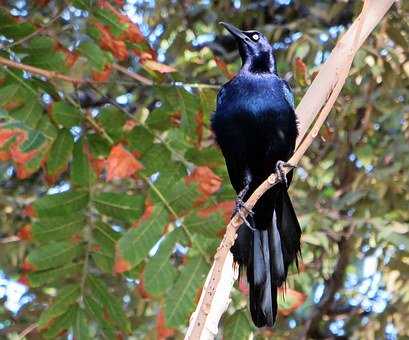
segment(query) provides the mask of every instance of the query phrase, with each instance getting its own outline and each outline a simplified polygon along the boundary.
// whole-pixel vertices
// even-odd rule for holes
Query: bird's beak
[[[224,22],[220,22],[220,24],[224,26],[234,37],[240,40],[245,41],[247,37],[243,32],[234,26],[228,23]]]

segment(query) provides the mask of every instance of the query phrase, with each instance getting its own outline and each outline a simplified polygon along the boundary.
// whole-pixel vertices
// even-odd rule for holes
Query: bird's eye
[[[257,34],[253,34],[251,37],[253,41],[258,41],[259,39],[259,35]]]

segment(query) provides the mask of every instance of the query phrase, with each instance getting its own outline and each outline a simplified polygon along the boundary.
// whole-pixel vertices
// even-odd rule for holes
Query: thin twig
[[[37,323],[33,323],[26,328],[18,335],[18,339],[20,340],[24,339],[27,335],[33,331],[38,327]]]
[[[154,85],[154,82],[153,81],[130,70],[120,65],[116,64],[112,64],[112,67],[118,71],[146,85],[150,86]]]

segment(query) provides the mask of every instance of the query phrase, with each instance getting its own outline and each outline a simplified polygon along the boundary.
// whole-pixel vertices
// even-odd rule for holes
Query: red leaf
[[[162,310],[160,309],[156,319],[156,324],[157,340],[164,340],[168,338],[173,336],[175,332],[173,329],[166,327],[166,323],[165,316]]]
[[[123,258],[118,248],[116,248],[115,259],[114,269],[114,273],[122,273],[130,270],[132,266],[131,265],[128,261]]]
[[[25,274],[23,274],[19,277],[18,282],[24,285],[29,286],[29,280],[27,275]]]
[[[31,263],[30,264],[26,258],[22,264],[20,268],[21,268],[21,270],[25,272],[34,271],[35,269],[35,268]]]
[[[0,161],[6,161],[10,160],[11,156],[9,152],[7,151],[0,151]]]
[[[106,82],[109,78],[111,74],[112,70],[112,65],[110,64],[106,64],[103,71],[99,71],[93,70],[92,73],[92,79],[99,82]]]
[[[32,204],[30,204],[26,206],[23,210],[23,216],[28,217],[35,217],[36,215],[35,210],[33,208]]]
[[[138,122],[134,119],[128,119],[125,124],[124,123],[123,130],[126,132],[130,132],[134,127],[138,125]]]
[[[301,58],[297,57],[295,60],[295,67],[294,65],[295,70],[294,70],[296,82],[302,86],[308,85],[307,84],[307,67]]]
[[[197,201],[198,204],[202,203],[211,195],[215,193],[220,189],[222,181],[220,177],[214,174],[210,168],[206,166],[199,166],[194,169],[190,175],[185,178],[187,184],[194,182],[198,184],[199,190],[202,194]]]
[[[153,60],[147,60],[149,59],[141,61],[141,62],[145,67],[151,70],[156,71],[160,73],[171,73],[176,71],[176,69],[172,67],[158,62]]]
[[[65,60],[66,64],[68,67],[72,67],[75,63],[79,57],[79,54],[75,52],[72,52],[66,48],[58,42],[57,42],[54,47],[54,50],[58,52],[62,52],[65,56]]]
[[[285,288],[278,288],[277,294],[280,294],[285,293],[286,297],[286,301],[287,300],[291,303],[290,307],[286,308],[283,308],[278,310],[279,314],[284,315],[282,316],[287,316],[291,314],[299,308],[305,301],[307,297],[308,296],[304,293],[289,288],[283,289]]]
[[[32,228],[30,224],[27,224],[20,229],[18,233],[18,237],[22,240],[32,240]]]
[[[124,41],[116,40],[115,40],[113,44],[113,50],[110,51],[117,57],[119,61],[123,61],[127,59],[128,57],[128,51],[126,45]]]
[[[153,212],[154,206],[153,202],[151,201],[149,197],[145,199],[145,208],[144,212],[140,218],[131,225],[134,227],[138,227],[140,223],[141,223],[146,220],[149,219]]]
[[[116,179],[128,178],[143,168],[142,164],[128,151],[121,145],[123,144],[118,144],[112,148],[106,164],[107,168],[107,180],[110,181]]]
[[[15,136],[16,132],[14,130],[4,129],[0,129],[0,145],[4,145],[7,142],[14,136]]]
[[[246,278],[243,276],[241,276],[239,280],[239,289],[243,294],[247,296],[249,293],[249,287]]]
[[[146,290],[144,286],[144,282],[143,273],[140,277],[140,279],[139,284],[138,284],[136,289],[141,298],[145,299],[149,299],[151,297],[149,293]]]
[[[219,57],[215,57],[214,59],[216,63],[216,64],[223,74],[229,79],[233,78],[234,74],[228,70],[227,64],[220,58]]]
[[[217,212],[223,214],[224,221],[226,224],[230,221],[232,212],[235,204],[235,202],[231,200],[230,201],[226,201],[220,202],[213,206],[199,210],[197,214],[200,218],[201,217],[205,218],[212,214]]]

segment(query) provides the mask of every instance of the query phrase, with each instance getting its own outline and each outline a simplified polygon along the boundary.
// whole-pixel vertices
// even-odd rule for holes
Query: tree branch
[[[366,0],[362,12],[344,35],[340,39],[327,61],[320,69],[319,73],[298,106],[296,111],[300,126],[300,132],[297,142],[297,148],[289,163],[296,166],[318,133],[334,104],[344,84],[352,63],[353,57],[368,36],[393,4],[393,0],[378,1],[374,0]],[[234,281],[230,279],[229,284],[220,284],[221,279],[224,275],[225,262],[231,260],[230,248],[234,243],[237,229],[242,223],[240,215],[246,216],[248,210],[253,208],[260,197],[269,189],[277,183],[277,178],[275,174],[271,174],[255,191],[245,204],[247,208],[235,215],[227,226],[225,235],[215,255],[213,265],[209,273],[198,305],[191,317],[189,327],[186,334],[185,339],[213,339],[217,333],[217,329],[220,318],[229,305],[229,297]],[[306,134],[316,116],[317,118],[311,130]]]

